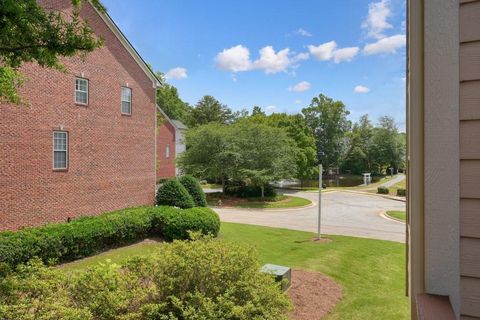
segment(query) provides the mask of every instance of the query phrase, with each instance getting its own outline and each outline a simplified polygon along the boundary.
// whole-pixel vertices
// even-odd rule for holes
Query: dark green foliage
[[[184,186],[176,179],[172,179],[167,181],[158,189],[156,197],[156,201],[157,205],[173,206],[185,209],[194,207],[195,203],[192,197]]]
[[[157,216],[157,224],[161,235],[167,240],[189,239],[189,232],[199,232],[203,234],[210,234],[217,237],[220,227],[220,220],[217,214],[210,208],[193,208],[185,210],[169,207],[158,207],[160,208],[150,209],[153,214]]]
[[[195,206],[200,207],[206,207],[207,205],[205,194],[200,184],[197,179],[196,179],[192,176],[186,175],[179,178],[179,182],[185,187],[194,200]]]
[[[398,188],[397,191],[397,196],[405,197],[406,195],[406,189],[400,188]]]
[[[163,244],[154,252],[146,257],[129,259],[120,265],[107,262],[96,265],[82,272],[66,273],[52,267],[45,267],[39,260],[32,260],[28,264],[18,266],[16,270],[0,280],[0,319],[5,320],[58,319],[67,320],[94,320],[107,319],[140,320],[183,319],[236,320],[265,319],[287,320],[291,305],[287,296],[282,293],[270,275],[261,272],[253,248],[229,242],[216,241],[210,237],[200,238],[196,237],[194,241],[178,241]]]
[[[225,195],[243,198],[260,198],[262,195],[260,186],[244,186],[238,185],[236,186],[227,186],[225,189]],[[276,192],[275,192],[274,188],[267,184],[264,188],[264,197],[272,197],[276,196]]]
[[[162,207],[151,209],[145,208],[128,209],[105,214],[100,216],[79,218],[69,223],[57,224],[25,229],[17,232],[0,232],[0,270],[3,264],[14,266],[28,261],[34,257],[39,257],[44,263],[69,261],[84,257],[109,248],[143,239],[150,235],[154,235],[171,239],[188,239],[188,230],[196,231],[217,236],[220,223],[217,214],[211,210],[206,208],[185,210],[168,207]],[[164,230],[167,234],[163,235]]]
[[[377,193],[380,194],[389,194],[389,189],[385,187],[378,187],[377,189]]]

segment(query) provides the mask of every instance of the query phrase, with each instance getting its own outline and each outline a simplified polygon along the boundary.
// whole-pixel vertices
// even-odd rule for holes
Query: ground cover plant
[[[131,258],[120,265],[108,262],[96,265],[80,272],[65,273],[51,267],[46,267],[38,260],[19,266],[15,273],[11,273],[0,279],[0,319],[9,320],[48,319],[81,320],[119,319],[128,320],[156,320],[237,319],[235,320],[264,319],[279,320],[286,319],[291,306],[287,297],[279,290],[279,286],[270,275],[261,272],[254,250],[249,246],[235,244],[231,242],[220,242],[209,237],[193,241],[178,241],[160,246],[148,256]]]

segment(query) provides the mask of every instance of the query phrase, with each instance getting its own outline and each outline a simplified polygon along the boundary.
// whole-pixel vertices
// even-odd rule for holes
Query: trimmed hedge
[[[406,195],[406,189],[402,188],[398,188],[397,191],[397,196],[405,197]]]
[[[258,186],[226,186],[225,191],[225,195],[238,197],[243,198],[256,198],[261,197],[261,188]],[[277,195],[273,187],[269,185],[264,186],[264,197],[273,197]]]
[[[160,228],[161,235],[167,240],[174,240],[189,239],[189,231],[198,232],[205,234],[210,234],[216,237],[220,229],[220,220],[217,214],[208,208],[202,208],[198,207],[187,210],[182,210],[170,207],[168,208],[162,208],[162,214],[158,216],[159,218],[158,224]]]
[[[217,214],[212,210],[207,208],[189,209],[185,210],[169,207],[160,207],[152,208],[142,207],[140,208],[123,210],[104,214],[99,216],[79,218],[67,223],[47,225],[39,227],[25,229],[15,232],[0,232],[0,268],[2,263],[12,266],[27,262],[34,257],[38,257],[45,263],[69,261],[88,256],[109,248],[143,239],[149,236],[159,236],[168,239],[188,239],[188,230],[197,231],[207,234],[218,235],[219,219]],[[181,227],[188,228],[182,231]]]
[[[169,206],[173,206],[184,209],[191,208],[195,206],[194,200],[185,187],[176,179],[172,179],[165,182],[158,190],[156,196],[156,201],[157,205]]]
[[[389,194],[389,189],[385,187],[378,187],[377,189],[377,193],[380,194]]]
[[[194,200],[195,206],[200,207],[206,207],[207,205],[206,197],[204,192],[198,180],[191,176],[187,175],[186,175],[179,178],[179,182],[185,187]]]

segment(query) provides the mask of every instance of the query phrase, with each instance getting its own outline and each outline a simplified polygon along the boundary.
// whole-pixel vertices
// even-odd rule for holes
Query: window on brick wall
[[[88,105],[89,95],[88,91],[89,87],[89,82],[87,79],[83,78],[76,78],[75,81],[75,103],[84,105]]]
[[[166,148],[165,152],[166,156],[166,158],[169,158],[170,156],[170,145],[167,145]]]
[[[127,87],[122,87],[121,96],[121,113],[124,114],[130,115],[132,112],[132,89]]]
[[[64,170],[68,168],[68,132],[62,131],[54,131],[53,136],[53,169],[60,170]]]

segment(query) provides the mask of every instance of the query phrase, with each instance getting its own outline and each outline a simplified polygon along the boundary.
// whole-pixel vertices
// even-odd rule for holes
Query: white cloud
[[[366,19],[362,24],[362,28],[366,29],[368,33],[368,36],[378,39],[384,38],[386,36],[382,33],[387,29],[393,28],[392,26],[387,20],[391,15],[390,0],[383,0],[379,2],[373,2],[369,4],[368,15]]]
[[[343,61],[350,61],[357,55],[359,51],[359,47],[349,47],[345,48],[342,48],[334,51],[333,54],[333,59],[335,63],[339,63]]]
[[[308,90],[311,88],[311,84],[309,82],[305,81],[302,81],[297,84],[288,88],[289,91],[298,92],[303,92]]]
[[[250,70],[252,66],[252,63],[250,59],[250,54],[249,49],[241,45],[236,46],[228,49],[224,49],[222,52],[218,53],[215,59],[217,67],[223,70],[235,72],[246,71]]]
[[[336,49],[337,45],[335,41],[332,41],[325,43],[318,46],[310,45],[308,47],[310,53],[318,59],[324,61],[330,60],[333,56],[333,51]]]
[[[406,45],[406,35],[393,35],[395,36],[388,37],[381,39],[376,42],[365,45],[363,52],[367,55],[379,54],[386,53],[395,53],[399,49]]]
[[[277,109],[277,107],[273,105],[268,106],[266,108],[266,112],[270,113],[274,113]]]
[[[371,90],[367,87],[362,85],[358,85],[354,88],[354,92],[357,93],[367,93]]]
[[[291,62],[289,58],[290,49],[286,48],[281,50],[276,53],[272,46],[266,46],[260,50],[260,58],[253,62],[253,69],[260,69],[265,71],[265,73],[270,74],[277,73],[282,71],[286,71]]]
[[[295,31],[295,34],[306,37],[311,37],[312,35],[311,33],[306,30],[302,28],[299,28],[299,29]]]
[[[267,74],[272,74],[280,72],[286,72],[290,67],[294,68],[299,66],[296,63],[303,60],[307,60],[309,57],[309,53],[301,53],[294,55],[288,47],[277,52],[272,46],[267,46],[259,50],[259,58],[253,62],[250,56],[250,52],[248,48],[242,45],[238,45],[228,49],[225,49],[215,57],[216,66],[220,69],[236,73],[239,72],[255,70],[262,70]]]
[[[319,60],[324,61],[332,60],[332,58],[335,63],[339,63],[343,61],[350,61],[357,55],[359,51],[359,47],[349,47],[337,49],[337,44],[334,40],[317,46],[311,45],[308,46],[309,52]]]
[[[296,101],[295,99],[295,104],[301,104],[302,102],[302,100],[297,99]]]
[[[188,77],[187,73],[187,69],[182,67],[178,67],[171,69],[165,74],[165,78],[168,79],[183,79]]]

